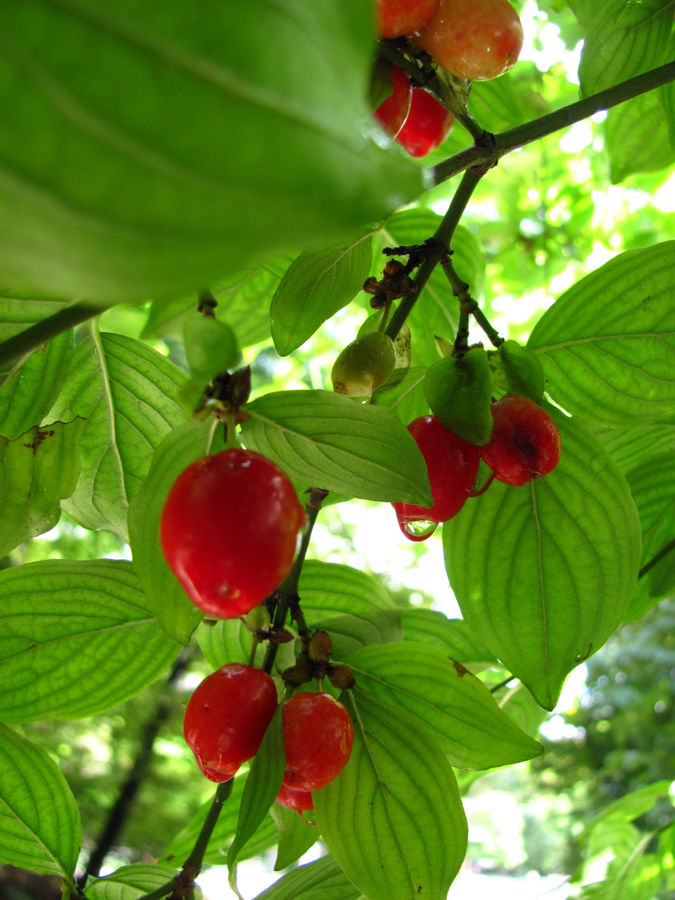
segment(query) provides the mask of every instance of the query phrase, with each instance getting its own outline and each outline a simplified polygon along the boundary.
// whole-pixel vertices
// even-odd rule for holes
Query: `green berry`
[[[470,444],[481,446],[489,442],[492,434],[493,422],[490,408],[492,392],[492,379],[486,351],[481,347],[474,347],[460,358],[452,356],[439,360],[428,369],[423,386],[426,399],[432,412],[446,428]]]
[[[374,390],[385,383],[393,371],[396,361],[396,356],[393,342],[385,333],[378,331],[365,334],[355,340],[342,351],[335,362],[331,375],[332,383],[335,391],[355,398],[370,398]]]

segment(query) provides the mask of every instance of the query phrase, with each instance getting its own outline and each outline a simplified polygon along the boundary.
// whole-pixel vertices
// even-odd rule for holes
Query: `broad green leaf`
[[[53,405],[67,374],[73,349],[71,331],[67,331],[51,340],[42,348],[33,352],[0,386],[0,435],[12,441],[30,428],[41,423],[43,417]]]
[[[671,452],[648,458],[638,467],[629,472],[627,476],[631,491],[639,512],[642,531],[642,546],[641,569],[649,567],[641,577],[636,594],[627,612],[627,618],[632,620],[640,616],[657,601],[670,594],[675,585],[675,455]]]
[[[669,129],[670,148],[675,149],[675,83],[672,82],[661,87],[659,91],[665,114],[665,118]]]
[[[494,656],[476,637],[463,619],[449,619],[441,612],[428,609],[409,608],[401,610],[401,617],[404,641],[425,644],[435,647],[459,662],[464,663],[492,663],[497,661]]]
[[[323,900],[359,900],[361,893],[346,877],[334,859],[330,855],[294,869],[289,872],[267,889],[257,896],[253,900],[315,900],[319,897]]]
[[[306,341],[323,323],[354,298],[362,286],[370,271],[372,255],[372,241],[369,233],[356,239],[320,250],[303,252],[292,263],[282,278],[272,299],[270,310],[271,332],[277,352],[282,356],[287,355]]]
[[[212,422],[188,421],[169,433],[158,447],[146,478],[130,503],[128,523],[129,540],[136,569],[149,606],[168,635],[180,643],[186,643],[203,614],[191,601],[167,564],[162,551],[159,537],[160,517],[169,490],[180,473],[192,462],[216,448],[212,446],[214,426]]]
[[[309,607],[306,613],[314,626],[327,631],[332,638],[333,655],[336,660],[342,660],[361,647],[402,641],[401,616],[399,609],[380,610],[367,616],[345,615],[327,618],[319,618]]]
[[[623,429],[602,428],[596,432],[596,436],[606,448],[613,460],[626,474],[648,458],[654,455],[669,453],[675,453],[675,425],[649,425],[635,428]]]
[[[231,875],[242,849],[254,834],[266,816],[279,791],[284,773],[285,757],[282,724],[282,707],[279,705],[268,727],[258,750],[252,762],[243,790],[235,836],[228,849],[227,862]]]
[[[278,803],[274,803],[271,808],[270,813],[277,827],[278,833],[278,844],[274,870],[281,871],[295,862],[314,845],[320,837],[318,830],[315,824],[305,820],[296,810],[285,807]]]
[[[180,296],[279,253],[344,238],[417,196],[422,190],[421,171],[396,152],[383,150],[365,133],[369,119],[366,91],[375,37],[372,8],[358,0],[329,0],[316,4],[298,0],[213,3],[197,0],[187,7],[179,0],[166,0],[160,6],[134,0],[112,7],[90,0],[59,2],[1,0],[3,28],[0,62],[0,234],[0,283],[29,297],[84,298],[110,303]]]
[[[620,107],[609,110],[605,126],[605,144],[610,160],[611,180],[615,185],[633,173],[654,171],[669,165],[675,161],[675,152],[671,146],[667,119],[658,92],[651,91],[620,105]]]
[[[270,392],[245,406],[251,417],[241,428],[246,445],[270,458],[282,467],[295,483],[310,487],[317,487],[364,499],[405,502],[430,505],[430,497],[426,465],[415,441],[393,412],[356,402],[346,397],[318,390]]]
[[[635,588],[640,554],[640,532],[638,515],[625,478],[601,447],[582,425],[551,410],[561,435],[562,449],[560,462],[553,472],[520,488],[494,482],[486,493],[465,506],[461,514],[445,524],[443,534],[446,564],[451,584],[469,627],[516,677],[520,677],[545,709],[554,708],[567,673],[602,645],[624,617]]]
[[[58,522],[61,512],[61,501],[71,495],[75,487],[80,469],[78,449],[85,422],[82,418],[66,423],[58,422],[43,428],[34,426],[14,440],[8,441],[0,436],[0,506],[2,510],[0,521],[0,558],[22,542],[50,529]]]
[[[585,41],[578,72],[582,95],[588,96],[664,63],[672,22],[672,8],[661,0],[643,0],[639,3],[628,3],[624,0],[606,0],[594,5],[593,12],[579,17],[585,32]]]
[[[536,739],[541,725],[547,716],[547,712],[539,706],[530,691],[521,682],[515,682],[513,687],[507,688],[495,695],[499,706],[522,731]]]
[[[152,616],[131,564],[120,560],[97,560],[93,562],[50,560],[0,570],[0,677],[3,687],[0,697],[0,721],[23,722],[44,719],[69,719],[87,716],[109,709],[134,695],[161,675],[177,654],[178,646],[168,639]]]
[[[528,118],[528,110],[524,109],[520,97],[515,88],[513,78],[497,78],[485,81],[477,81],[472,84],[468,104],[469,111],[481,124],[486,129],[494,132],[518,125]]]
[[[348,614],[352,614],[366,618],[382,610],[394,608],[394,604],[390,595],[380,582],[367,573],[345,565],[310,559],[304,563],[299,582],[299,592],[303,608],[315,616],[327,618]]]
[[[60,876],[68,880],[72,879],[77,861],[82,835],[79,814],[72,794],[63,776],[51,758],[45,752],[0,723],[0,840],[0,861],[39,873]]]
[[[671,785],[671,780],[660,780],[645,787],[634,790],[608,805],[587,824],[579,840],[584,840],[591,832],[600,825],[619,824],[630,822],[642,816],[654,807],[655,803],[662,798],[668,798]]]
[[[418,721],[407,712],[360,693],[358,698],[345,700],[355,725],[355,739],[350,761],[336,780],[313,794],[317,823],[324,841],[347,877],[368,897],[407,900],[421,896],[431,900],[445,900],[450,884],[458,872],[466,851],[467,826],[453,773],[437,743],[426,730],[418,728]]]
[[[43,320],[52,316],[59,312],[69,304],[65,302],[52,299],[22,299],[0,296],[0,341],[4,342],[8,339]]]
[[[240,771],[235,777],[231,793],[223,805],[204,856],[204,865],[222,866],[226,864],[227,852],[236,831],[243,791],[247,778],[247,771]],[[192,850],[212,804],[210,799],[199,810],[185,827],[176,835],[159,862],[182,865]],[[255,857],[276,843],[276,829],[271,817],[267,817],[261,824],[252,838],[248,841],[239,855],[239,860]]]
[[[566,291],[537,323],[527,344],[540,355],[547,381],[545,387],[558,405],[590,422],[632,427],[653,423],[675,423],[675,242],[666,242],[646,249],[629,251],[611,260]]]
[[[138,900],[138,898],[159,888],[174,878],[177,873],[175,868],[166,866],[141,863],[121,867],[109,875],[94,881],[86,887],[86,893],[89,900]]]
[[[199,625],[196,634],[200,649],[211,666],[216,669],[230,662],[249,663],[252,644],[252,635],[243,624],[240,618],[215,621],[211,619],[203,620]]]
[[[532,758],[542,752],[541,746],[521,731],[499,707],[484,684],[461,664],[435,648],[420,644],[404,643],[364,647],[346,659],[356,678],[355,696],[359,703],[364,693],[375,697],[398,709],[404,709],[414,717],[417,730],[427,728],[433,735],[453,765],[461,768],[480,769],[504,765]]]
[[[76,347],[70,372],[58,399],[45,421],[68,420],[80,416],[88,420],[80,442],[82,471],[75,491],[63,507],[76,521],[92,530],[106,528],[126,537],[128,503],[148,472],[153,453],[165,434],[185,421],[185,415],[174,399],[176,391],[186,378],[177,367],[142,342],[120,335],[96,333],[82,341]]]
[[[415,419],[430,413],[423,389],[423,382],[427,369],[422,367],[414,367],[401,374],[395,373],[386,384],[373,393],[373,402],[377,405],[387,407],[396,412],[406,426]]]

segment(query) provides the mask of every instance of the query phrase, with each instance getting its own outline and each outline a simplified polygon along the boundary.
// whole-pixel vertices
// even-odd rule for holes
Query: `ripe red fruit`
[[[474,80],[490,79],[501,75],[514,65],[518,58],[523,43],[523,30],[518,14],[507,0],[440,0],[438,7],[421,31],[416,41],[419,46],[428,52],[441,67],[458,77]]]
[[[276,799],[282,805],[288,808],[300,811],[310,810],[314,809],[312,796],[310,792],[296,790],[292,790],[282,783],[282,785]]]
[[[435,416],[425,416],[415,420],[408,425],[408,429],[417,443],[425,459],[432,493],[433,505],[429,508],[403,503],[393,503],[401,530],[410,540],[417,541],[425,540],[432,534],[436,524],[449,520],[459,512],[474,489],[479,462],[478,448],[466,442],[450,431]],[[426,523],[433,523],[431,530],[415,533],[415,523],[423,528]]]
[[[333,781],[340,773],[348,761],[353,743],[353,726],[349,714],[344,706],[330,695],[325,693],[300,692],[292,696],[284,705],[282,713],[283,721],[283,734],[286,753],[286,763],[282,784],[294,791],[312,792]]]
[[[560,436],[556,425],[546,411],[525,396],[508,395],[491,406],[495,424],[492,438],[489,444],[479,448],[483,460],[493,471],[496,479],[510,485],[521,486],[534,479],[549,473],[558,463],[560,456]]]
[[[193,602],[209,615],[224,618],[236,617],[246,613],[267,597],[289,572],[295,552],[298,531],[304,522],[304,511],[298,500],[293,484],[283,471],[271,461],[252,451],[235,448],[197,460],[183,471],[170,490],[161,518],[161,542],[166,559]]]
[[[421,29],[431,16],[438,5],[438,0],[377,0],[376,7],[376,15],[377,31],[380,37],[393,38],[413,34]]]
[[[191,696],[186,708],[184,720],[184,737],[190,747],[203,774],[214,782],[226,781],[234,775],[242,763],[255,755],[269,723],[277,707],[277,690],[271,677],[261,670],[240,664],[228,664],[205,678]]]
[[[397,136],[407,117],[410,109],[412,88],[407,74],[401,68],[391,65],[390,77],[392,92],[373,113],[376,119],[387,133],[393,138]]]
[[[451,113],[429,93],[422,88],[413,88],[410,109],[408,116],[396,139],[412,157],[423,157],[441,144],[451,131],[454,119]]]

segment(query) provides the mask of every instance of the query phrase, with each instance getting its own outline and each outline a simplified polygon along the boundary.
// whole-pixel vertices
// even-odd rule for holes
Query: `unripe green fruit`
[[[541,400],[544,390],[544,376],[542,367],[538,358],[532,351],[512,340],[507,340],[498,347],[498,353],[501,366],[497,368],[494,375],[496,383],[510,393],[527,397],[536,403]]]
[[[471,348],[462,358],[452,356],[439,360],[428,369],[423,386],[426,399],[432,412],[446,428],[470,444],[481,446],[489,443],[494,425],[491,413],[492,379],[486,351],[481,347]]]
[[[187,320],[183,327],[184,342],[186,355],[192,376],[205,381],[237,364],[240,358],[240,353],[235,335],[230,327],[212,316],[195,315]]]
[[[336,392],[359,398],[370,398],[374,390],[386,382],[394,369],[396,358],[393,342],[387,335],[379,331],[362,335],[346,347],[340,354],[334,364],[331,375],[333,387]]]

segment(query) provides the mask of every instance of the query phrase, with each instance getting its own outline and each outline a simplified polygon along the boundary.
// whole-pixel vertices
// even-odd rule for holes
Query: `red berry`
[[[428,92],[422,88],[413,88],[410,109],[408,116],[396,139],[412,157],[423,157],[441,144],[451,131],[454,120],[452,114]]]
[[[391,66],[390,77],[392,88],[392,92],[373,113],[376,119],[387,133],[393,138],[397,136],[407,117],[410,109],[412,88],[407,74],[397,66]]]
[[[412,34],[420,30],[430,18],[438,4],[439,0],[376,0],[376,11],[377,31],[380,37],[393,38]]]
[[[295,552],[298,531],[304,522],[304,512],[291,481],[281,469],[268,459],[254,452],[241,449],[230,449],[220,453],[199,459],[184,470],[171,488],[161,517],[161,541],[166,559],[193,602],[209,615],[224,618],[236,617],[246,613],[267,597],[289,572]]]
[[[402,532],[412,541],[423,540],[430,536],[434,529],[415,534],[415,523],[439,523],[451,519],[459,512],[474,489],[479,462],[478,448],[466,442],[450,431],[435,416],[425,416],[415,420],[408,425],[408,429],[417,443],[425,459],[432,493],[433,505],[429,508],[403,503],[393,503]]]
[[[284,786],[297,791],[312,792],[326,785],[338,776],[348,761],[352,747],[354,734],[351,719],[345,707],[330,695],[325,693],[300,692],[291,697],[283,706],[283,732],[286,755],[286,765],[283,780]]]
[[[276,799],[282,805],[288,808],[300,811],[310,810],[314,809],[312,796],[310,792],[292,790],[282,783],[282,785]]]
[[[560,456],[560,436],[556,425],[546,411],[525,396],[507,395],[501,400],[491,405],[495,424],[492,438],[489,444],[479,448],[483,460],[493,471],[496,479],[510,485],[521,486],[534,479],[549,473],[558,463]]]
[[[418,45],[429,53],[440,66],[458,77],[474,80],[490,79],[501,75],[514,65],[518,58],[523,43],[523,30],[518,14],[507,0],[440,0],[438,7],[421,32],[417,40]]]
[[[194,753],[197,763],[205,776],[215,782],[226,781],[234,775],[242,763],[255,755],[269,723],[277,707],[277,692],[273,680],[262,670],[239,664],[228,664],[205,678],[191,696],[186,708],[184,722],[184,738]]]

